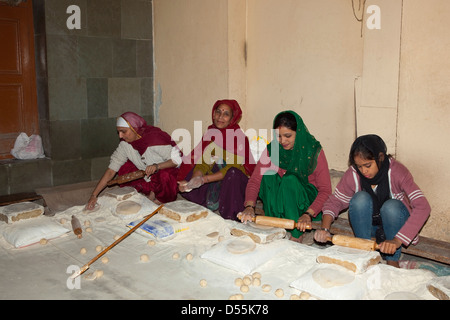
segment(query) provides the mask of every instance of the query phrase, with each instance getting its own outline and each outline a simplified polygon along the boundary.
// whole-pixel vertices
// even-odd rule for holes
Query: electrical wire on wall
[[[355,0],[350,0],[352,4],[353,14],[356,20],[360,22],[361,24],[361,38],[363,35],[363,24],[365,9],[366,0],[357,0],[358,1],[358,13],[360,13],[361,17],[358,17],[357,14],[355,7]]]

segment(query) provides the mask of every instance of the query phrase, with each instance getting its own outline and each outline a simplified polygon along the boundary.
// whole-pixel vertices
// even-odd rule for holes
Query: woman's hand
[[[203,177],[204,176],[196,176],[192,178],[191,179],[188,183],[187,182],[186,189],[194,189],[198,188],[204,184]]]
[[[191,191],[186,188],[188,187],[186,187],[188,182],[185,180],[181,180],[183,181],[178,181],[178,188],[180,192],[186,192]]]
[[[321,243],[325,243],[329,241],[332,237],[330,232],[327,230],[321,229],[319,229],[315,231],[314,236],[314,240]]]
[[[304,230],[311,229],[311,222],[312,220],[309,214],[305,213],[301,215],[297,222],[297,229],[300,231],[304,232],[306,231]]]
[[[159,168],[158,164],[154,164],[147,166],[145,170],[145,175],[148,177],[152,175],[158,171],[159,169]]]
[[[91,195],[85,208],[88,210],[92,210],[94,209],[97,202],[97,197],[93,195]]]
[[[399,247],[400,247],[402,243],[399,239],[395,238],[392,240],[387,240],[381,243],[380,242],[379,248],[380,246],[380,251],[383,253],[390,255],[394,254]]]
[[[243,211],[238,214],[238,218],[242,221],[241,222],[245,223],[248,221],[252,222],[255,216],[255,211],[253,207],[246,207]]]

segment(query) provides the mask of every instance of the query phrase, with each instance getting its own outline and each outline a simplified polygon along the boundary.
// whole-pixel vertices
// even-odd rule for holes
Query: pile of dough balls
[[[244,276],[243,278],[236,278],[234,282],[235,285],[239,287],[241,292],[245,293],[249,292],[251,286],[253,286],[257,287],[261,286],[261,274],[258,272],[254,272],[253,274]],[[238,300],[243,299],[243,298],[242,294],[237,294],[230,296],[229,300]]]

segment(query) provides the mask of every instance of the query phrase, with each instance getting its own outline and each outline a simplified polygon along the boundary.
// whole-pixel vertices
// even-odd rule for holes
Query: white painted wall
[[[448,202],[450,173],[446,170],[449,163],[450,151],[444,145],[450,134],[450,92],[450,60],[447,55],[450,50],[450,2],[446,0],[367,0],[366,7],[375,3],[381,10],[381,30],[367,30],[365,23],[356,21],[350,0],[154,0],[154,25],[156,116],[156,125],[170,133],[179,128],[186,128],[191,132],[193,142],[201,137],[201,132],[194,138],[194,120],[201,120],[203,132],[211,121],[210,110],[217,99],[232,98],[238,100],[244,112],[241,127],[245,130],[270,130],[274,116],[281,110],[293,109],[302,116],[311,133],[322,143],[331,169],[346,170],[349,147],[355,138],[355,112],[357,116],[357,134],[378,133],[387,142],[389,151],[408,167],[431,203],[433,213],[421,234],[449,241],[450,206]],[[356,16],[361,17],[363,11],[358,10],[359,1],[355,0]]]

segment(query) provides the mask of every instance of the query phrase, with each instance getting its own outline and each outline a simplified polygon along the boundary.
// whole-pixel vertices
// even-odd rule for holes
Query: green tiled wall
[[[40,126],[40,133],[43,141],[46,159],[27,161],[17,160],[0,163],[0,194],[32,191],[36,188],[69,184],[99,179],[108,165],[110,155],[118,144],[118,138],[115,128],[115,117],[126,111],[132,111],[144,116],[149,123],[153,124],[153,58],[152,29],[152,0],[33,0],[35,31],[36,57],[36,69]],[[81,11],[81,29],[69,30],[65,24],[70,15],[66,11],[69,5],[78,5]],[[27,185],[20,182],[27,174],[29,178]]]

